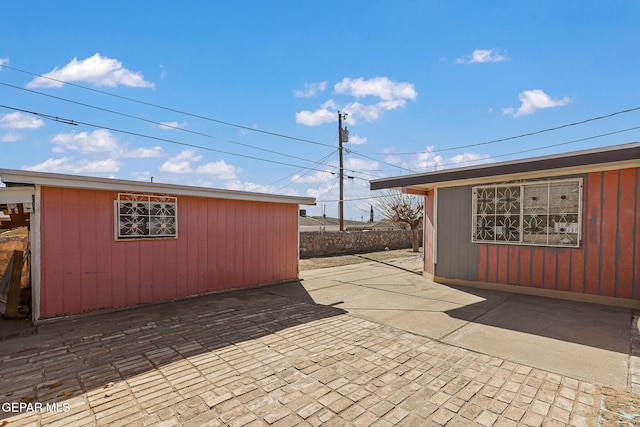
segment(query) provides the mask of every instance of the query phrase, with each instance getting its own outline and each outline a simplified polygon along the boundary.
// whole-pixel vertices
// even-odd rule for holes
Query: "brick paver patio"
[[[640,396],[625,390],[614,390],[458,348],[352,316],[340,310],[277,296],[262,288],[207,296],[158,305],[67,320],[41,325],[38,334],[0,341],[0,424],[12,426],[32,425],[63,426],[98,425],[273,426],[389,426],[393,425],[510,426],[558,426],[635,425],[640,422]]]

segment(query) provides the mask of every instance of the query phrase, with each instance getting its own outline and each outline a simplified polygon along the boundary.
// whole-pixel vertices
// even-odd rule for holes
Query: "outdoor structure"
[[[424,249],[425,255],[424,276],[441,283],[454,284],[640,308],[640,142],[528,159],[438,171],[371,181],[371,190],[394,188],[425,197]]]
[[[298,237],[298,205],[314,205],[315,199],[155,183],[0,169],[0,178],[7,186],[0,189],[0,205],[26,213],[30,234],[32,306],[34,320],[169,300],[211,292],[298,279],[299,242]]]

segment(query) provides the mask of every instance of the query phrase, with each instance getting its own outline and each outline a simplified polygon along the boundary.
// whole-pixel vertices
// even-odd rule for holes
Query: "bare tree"
[[[395,222],[405,224],[408,228],[412,230],[412,244],[414,252],[419,252],[419,230],[422,226],[424,213],[424,203],[423,198],[413,195],[405,194],[395,191],[388,191],[378,199],[378,208],[385,217]]]

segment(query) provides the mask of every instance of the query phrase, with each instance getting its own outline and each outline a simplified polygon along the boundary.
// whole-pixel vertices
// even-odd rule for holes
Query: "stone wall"
[[[300,258],[310,258],[318,256],[324,256],[339,255],[382,251],[386,248],[391,250],[396,249],[412,248],[412,230],[369,230],[367,231],[354,231],[332,232],[330,231],[300,232]],[[422,230],[419,230],[420,244],[422,244]]]

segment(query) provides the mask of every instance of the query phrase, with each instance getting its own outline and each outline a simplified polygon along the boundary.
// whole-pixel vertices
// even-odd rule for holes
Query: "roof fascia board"
[[[640,167],[640,160],[633,160],[631,161],[609,163],[602,165],[593,165],[581,167],[575,167],[556,169],[542,170],[534,172],[524,173],[518,173],[506,175],[490,175],[476,178],[429,183],[413,185],[405,187],[418,191],[427,191],[436,188],[440,188],[453,187],[467,185],[478,185],[497,182],[519,181],[543,178],[558,177],[564,175],[572,175],[623,169]]]
[[[127,192],[140,192],[169,194],[179,196],[188,196],[264,202],[309,205],[316,205],[315,198],[278,195],[199,187],[170,184],[154,183],[70,175],[55,174],[49,173],[0,169],[0,178],[6,183],[31,184],[45,186]]]

